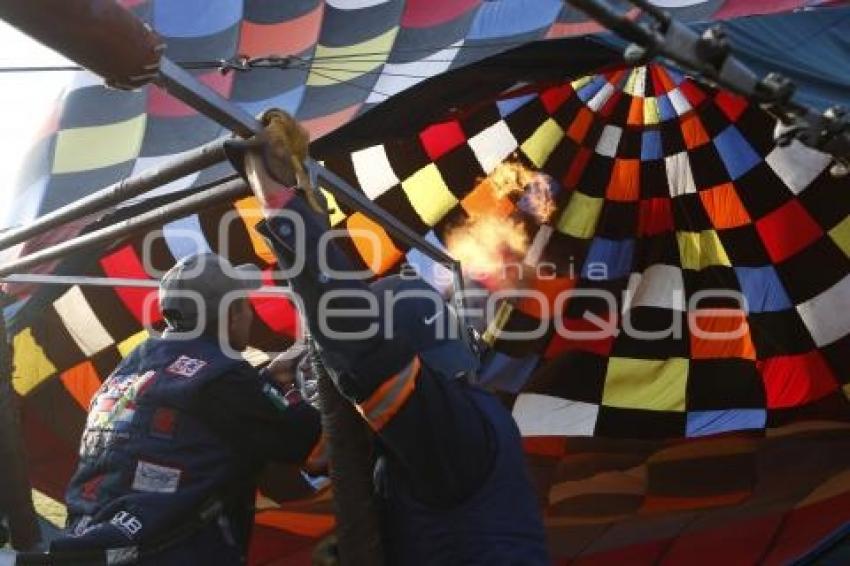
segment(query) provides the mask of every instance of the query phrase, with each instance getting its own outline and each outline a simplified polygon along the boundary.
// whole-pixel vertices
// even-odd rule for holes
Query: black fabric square
[[[474,189],[486,175],[470,147],[466,144],[462,144],[439,158],[435,162],[447,187],[460,200]]]
[[[696,231],[700,231],[707,230],[712,228],[712,224],[705,210],[705,208],[698,194],[691,193],[675,197],[671,199],[671,205],[673,214],[674,224],[677,230]]]
[[[521,142],[528,139],[550,116],[538,98],[534,98],[504,118],[515,138]]]
[[[572,319],[583,319],[586,312],[607,320],[611,309],[610,298],[613,298],[614,307],[618,313],[621,309],[623,292],[627,284],[627,278],[612,280],[597,281],[580,278],[567,303],[565,315]]]
[[[577,277],[580,273],[592,240],[588,239],[578,238],[555,231],[552,235],[548,244],[542,256],[541,261],[551,263],[556,266],[556,272],[559,277],[567,276]]]
[[[431,161],[418,138],[414,137],[396,138],[384,144],[384,150],[390,164],[398,179],[406,179],[411,176],[422,168],[428,165]]]
[[[566,131],[572,124],[580,109],[584,108],[584,103],[576,96],[572,96],[556,110],[552,117],[561,128],[562,130]]]
[[[843,392],[839,390],[828,395],[812,403],[802,406],[784,409],[773,409],[768,411],[767,427],[777,427],[800,421],[821,420],[827,419],[834,421],[840,419],[845,422],[850,420],[850,403]]]
[[[595,149],[601,137],[605,124],[601,119],[599,119],[597,114],[593,114],[594,118],[589,128],[582,143],[585,147]]]
[[[632,97],[622,94],[622,92],[616,92],[613,96],[618,98],[612,103],[610,99],[606,106],[613,103],[613,107],[608,118],[611,123],[618,124],[626,124],[629,116]]]
[[[781,263],[776,264],[777,271],[792,302],[798,304],[813,298],[834,285],[850,272],[850,260],[828,235],[824,235],[814,243]]]
[[[812,182],[807,189],[798,195],[798,199],[812,216],[825,230],[829,230],[842,221],[850,214],[850,200],[848,193],[848,177],[833,177],[827,168],[821,175]]]
[[[601,402],[607,367],[608,358],[591,353],[577,350],[573,350],[564,353],[543,365],[533,374],[526,387],[525,391],[596,404]]]
[[[620,324],[621,332],[615,339],[611,355],[617,357],[651,359],[663,359],[673,357],[687,358],[689,354],[689,337],[686,312],[656,307],[636,306],[623,313]]]
[[[730,181],[729,175],[717,149],[713,143],[706,143],[688,151],[688,155],[693,178],[695,185],[698,190],[710,188]]]
[[[732,408],[764,408],[766,403],[763,381],[753,362],[749,360],[737,359],[702,359],[690,361],[687,389],[687,411],[722,410]]]
[[[682,437],[686,435],[686,412],[655,411],[647,410],[618,408],[601,405],[598,413],[594,435],[599,436],[621,438],[659,438]]]
[[[794,308],[789,310],[752,313],[748,315],[750,330],[758,360],[783,355],[806,353],[814,349],[815,345],[808,330]]]
[[[637,228],[638,206],[638,202],[625,202],[606,200],[598,221],[596,232],[596,236],[611,239],[621,240],[625,239],[634,238]]]
[[[750,144],[760,155],[767,156],[776,144],[773,137],[775,120],[760,108],[754,104],[750,104],[743,112],[736,122],[738,129],[742,132],[746,132],[747,140]]]
[[[850,334],[849,334],[822,348],[821,350],[834,372],[839,381],[843,384],[850,383]]]
[[[743,267],[760,267],[771,264],[769,257],[758,233],[752,224],[748,224],[736,228],[717,230],[717,234],[732,265]]]
[[[550,340],[555,328],[547,321],[543,321],[526,314],[517,308],[514,308],[507,323],[494,344],[495,350],[513,357],[519,358],[531,354],[536,354],[543,351]],[[531,336],[540,332],[541,336]],[[546,329],[542,332],[538,330],[542,328]]]
[[[386,210],[391,211],[396,218],[419,234],[425,235],[430,229],[428,225],[422,221],[420,217],[410,203],[405,192],[400,185],[396,185],[385,192],[377,198],[375,202],[380,206]],[[395,245],[401,249],[406,249],[407,247],[394,240]]]
[[[556,146],[544,164],[543,171],[551,176],[560,183],[569,170],[572,163],[576,156],[579,147],[569,136],[564,136]]]
[[[762,161],[735,181],[734,185],[742,202],[753,221],[760,219],[791,199],[793,195],[766,162]]]
[[[652,160],[640,162],[640,195],[642,199],[655,198],[670,198],[666,168],[664,160]]]
[[[55,435],[64,440],[69,446],[77,446],[80,441],[86,418],[86,411],[72,398],[59,379],[48,379],[27,395],[27,405],[40,414],[46,416],[45,421]]]
[[[469,219],[469,215],[462,206],[463,205],[458,204],[442,217],[438,223],[434,227],[434,231],[440,241],[445,242],[446,240],[446,235],[455,228],[462,225]]]
[[[49,305],[41,309],[39,316],[31,328],[33,337],[36,342],[43,350],[46,356],[56,368],[67,368],[75,365],[85,360],[85,355],[79,348],[53,306]]]
[[[641,159],[642,139],[642,134],[643,130],[626,127],[623,128],[617,152],[617,157],[621,158],[636,159]]]
[[[698,271],[690,270],[682,270],[686,293],[686,297],[690,300],[698,292],[709,293],[697,303],[693,305],[689,310],[693,308],[720,308],[741,309],[742,305],[738,299],[741,289],[733,268],[722,266],[710,266]]]
[[[698,111],[700,119],[710,139],[714,139],[732,123],[723,111],[719,109],[715,103],[709,98],[699,107]]]
[[[111,336],[120,341],[134,334],[139,331],[139,323],[126,307],[117,294],[115,288],[92,286],[85,286],[81,288],[88,303],[98,319],[102,322]],[[103,272],[97,272],[96,276],[104,276]]]
[[[674,233],[669,232],[661,234],[637,239],[635,245],[634,259],[633,263],[634,267],[634,271],[643,271],[647,268],[655,264],[664,264],[676,266],[681,265],[678,243]]]
[[[90,359],[101,378],[101,380],[105,380],[115,369],[122,360],[120,353],[116,347],[109,347],[93,355]]]
[[[604,197],[611,177],[614,159],[593,152],[580,178],[578,185],[583,193],[589,196],[596,197]]]
[[[472,113],[464,116],[461,122],[461,127],[465,134],[467,139],[473,137],[502,119],[497,106],[494,104],[488,104]]]
[[[678,120],[669,120],[661,123],[660,128],[662,151],[662,155],[665,157],[674,155],[687,150],[687,147],[681,130],[681,126]]]

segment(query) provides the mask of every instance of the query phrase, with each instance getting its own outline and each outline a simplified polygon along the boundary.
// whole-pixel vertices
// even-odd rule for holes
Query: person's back
[[[371,287],[351,276],[353,265],[332,239],[327,243],[328,220],[292,188],[298,175],[293,173],[287,139],[304,142],[306,135],[292,119],[278,111],[268,114],[270,144],[262,153],[234,144],[226,148],[235,167],[246,175],[268,218],[257,227],[273,249],[281,266],[294,271],[288,279],[302,307],[306,322],[339,391],[354,404],[379,438],[383,453],[375,475],[386,498],[386,540],[388,564],[548,564],[544,530],[525,464],[518,431],[508,411],[491,395],[464,382],[477,367],[478,361],[462,339],[441,339],[440,333],[451,328],[451,314],[435,290],[419,279],[384,278]],[[327,245],[311,251],[309,245],[325,241]]]
[[[137,556],[144,563],[161,564],[199,563],[212,564],[240,564],[243,560],[253,519],[254,478],[262,465],[271,459],[301,463],[318,440],[318,413],[307,404],[294,402],[289,407],[284,391],[268,376],[262,376],[236,353],[244,346],[250,321],[249,308],[243,298],[235,310],[227,309],[229,332],[167,332],[163,337],[147,339],[119,364],[93,397],[81,442],[79,466],[67,489],[68,535],[53,542],[50,551],[64,557],[80,551],[80,559],[96,556],[129,559]],[[189,318],[185,303],[160,296],[170,324]],[[212,300],[233,289],[219,283],[205,299]],[[206,288],[220,273],[209,274],[210,267],[203,267]],[[185,280],[180,280],[181,294],[186,293]],[[210,323],[218,318],[210,311]],[[222,262],[216,255],[211,261]]]

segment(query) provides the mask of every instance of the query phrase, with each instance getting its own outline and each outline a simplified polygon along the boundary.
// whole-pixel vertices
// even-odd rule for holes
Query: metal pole
[[[188,196],[162,207],[157,208],[137,216],[80,236],[59,244],[33,253],[6,264],[0,267],[0,277],[26,270],[36,265],[59,258],[95,245],[114,241],[150,226],[159,225],[192,213],[209,206],[229,201],[235,198],[247,195],[251,193],[242,179],[234,179],[202,193]]]
[[[137,176],[126,179],[108,186],[67,205],[41,216],[28,225],[10,230],[0,235],[0,250],[6,249],[24,241],[42,232],[100,210],[120,203],[128,199],[225,160],[223,148],[224,143],[227,138],[223,137],[201,146],[172,161],[167,162],[158,168],[145,171]]]
[[[88,276],[38,274],[12,274],[0,278],[0,282],[11,283],[23,283],[65,286],[78,285],[82,286],[105,287],[115,288],[119,287],[130,288],[158,288],[160,281],[153,279],[123,278]],[[284,286],[263,286],[255,290],[250,291],[251,294],[276,295],[291,295],[291,288]]]

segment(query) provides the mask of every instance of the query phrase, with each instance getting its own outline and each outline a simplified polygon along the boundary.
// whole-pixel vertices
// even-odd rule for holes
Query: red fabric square
[[[591,150],[585,147],[581,147],[573,160],[569,169],[562,181],[563,186],[568,189],[575,189],[580,178],[591,156]]]
[[[586,318],[564,318],[562,322],[563,326],[558,328],[548,345],[543,357],[548,360],[553,359],[566,352],[575,350],[588,352],[603,356],[610,356],[615,337],[613,332],[606,332],[605,325]],[[610,313],[607,317],[601,317],[612,326],[616,326],[616,322],[612,322]]]
[[[765,386],[768,408],[788,408],[810,403],[823,397],[839,388],[836,378],[819,351],[812,351],[805,354],[772,357],[759,362],[757,365]]]
[[[741,115],[749,105],[748,101],[744,98],[728,91],[720,89],[715,97],[715,103],[732,122],[737,122]]]
[[[571,86],[568,82],[567,84],[547,89],[540,95],[540,101],[546,109],[549,114],[553,114],[559,108],[569,99],[573,91]]]
[[[686,79],[679,86],[680,91],[688,100],[693,108],[698,108],[705,100],[706,96],[702,88],[691,81]]]
[[[671,207],[671,199],[667,198],[652,198],[639,201],[637,236],[650,236],[672,231],[674,226],[673,217]]]
[[[774,263],[783,261],[814,242],[823,234],[822,229],[814,220],[797,200],[791,200],[756,222],[756,227],[770,258]]]
[[[462,144],[466,142],[466,137],[459,123],[454,120],[431,125],[420,133],[420,139],[428,156],[433,160],[435,160]]]
[[[122,287],[114,289],[116,293],[128,309],[141,324],[152,324],[162,320],[158,302],[157,289],[143,288]],[[130,246],[125,246],[102,258],[100,262],[106,276],[117,278],[150,279],[140,259],[134,249]]]

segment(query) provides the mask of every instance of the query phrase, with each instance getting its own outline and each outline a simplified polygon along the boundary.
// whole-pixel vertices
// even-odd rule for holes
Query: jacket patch
[[[99,475],[85,482],[81,487],[81,498],[91,501],[95,501],[97,498],[99,486],[103,481],[105,477],[104,475]]]
[[[151,436],[160,438],[169,439],[173,439],[177,423],[177,411],[169,408],[158,408],[153,414],[150,427],[150,432]]]
[[[170,365],[166,369],[167,372],[184,377],[192,377],[198,373],[201,369],[207,365],[207,362],[202,360],[191,358],[182,354]]]
[[[181,473],[180,469],[155,464],[141,460],[139,460],[136,467],[134,479],[131,488],[137,491],[155,493],[172,493],[176,492],[179,485]]]
[[[138,547],[132,546],[131,547],[111,548],[106,550],[106,562],[108,566],[114,566],[134,564],[138,562],[139,556]]]
[[[109,523],[117,528],[130,539],[134,538],[143,528],[142,522],[135,516],[126,511],[119,511],[114,515]]]

